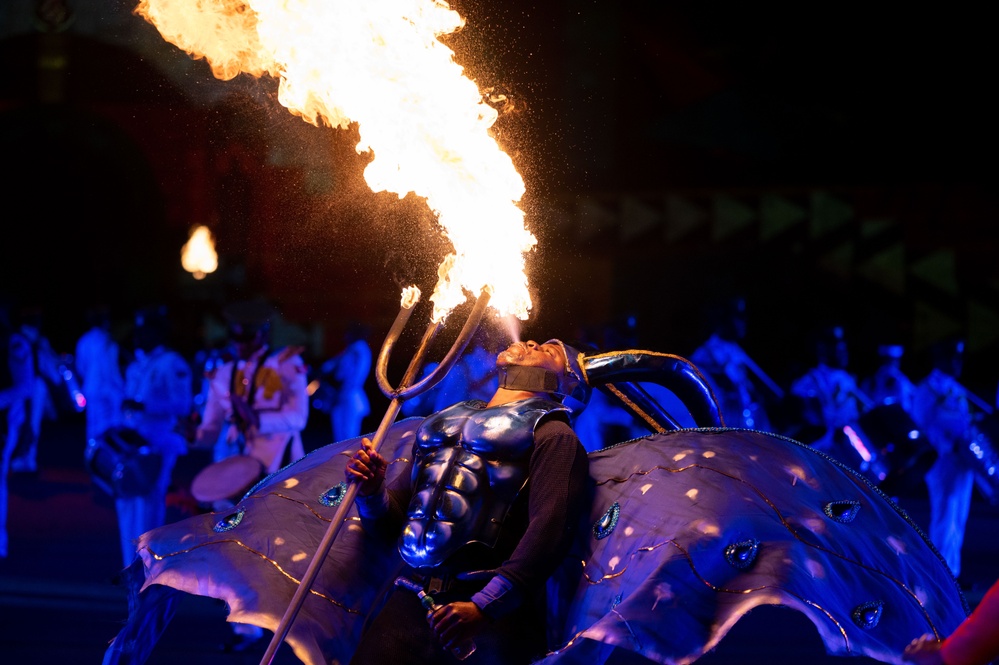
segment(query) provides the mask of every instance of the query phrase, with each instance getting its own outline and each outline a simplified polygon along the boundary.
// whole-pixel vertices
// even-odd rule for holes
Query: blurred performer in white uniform
[[[806,443],[867,475],[876,483],[886,479],[887,470],[872,442],[861,435],[860,416],[875,406],[873,402],[860,388],[855,375],[848,371],[849,355],[843,326],[833,325],[821,329],[817,335],[815,349],[817,364],[794,382],[791,387],[791,393],[800,405],[802,419],[810,435],[799,437]]]
[[[202,418],[195,435],[195,446],[213,448],[214,469],[224,468],[223,460],[236,456],[251,457],[259,462],[262,474],[272,473],[305,455],[301,433],[307,425],[309,410],[307,368],[301,356],[301,347],[273,348],[270,343],[271,319],[275,311],[267,304],[255,300],[230,304],[224,311],[232,350],[223,364],[207,372],[209,383]],[[249,624],[231,623],[232,635],[226,650],[242,651],[263,638],[263,628]],[[216,510],[224,508],[231,500],[216,500],[213,506]],[[241,492],[247,489],[241,479],[236,479]]]
[[[339,441],[359,436],[361,432],[363,420],[370,412],[370,401],[364,387],[372,366],[372,352],[368,342],[366,327],[358,322],[351,322],[346,332],[346,346],[340,353],[326,361],[321,367],[321,373],[324,378],[333,387],[333,397],[330,406],[332,441]]]
[[[800,400],[803,406],[803,418],[806,423],[817,428],[821,433],[817,439],[805,442],[824,452],[831,453],[835,447],[833,440],[845,425],[856,425],[862,413],[873,406],[873,401],[861,391],[854,375],[848,371],[848,349],[843,328],[839,326],[832,326],[819,331],[815,347],[817,364],[793,382],[790,392]]]
[[[96,305],[87,312],[89,329],[78,339],[75,350],[75,368],[82,382],[82,390],[86,400],[85,415],[87,440],[93,439],[112,427],[120,425],[122,414],[122,402],[124,398],[124,380],[122,372],[119,346],[111,333],[111,320],[108,308]]]
[[[37,472],[37,457],[42,425],[47,413],[54,417],[55,409],[50,392],[50,385],[59,385],[62,380],[59,371],[59,358],[53,349],[49,340],[42,332],[43,312],[39,306],[30,306],[21,310],[19,332],[30,344],[34,369],[34,380],[31,397],[28,406],[28,420],[30,427],[22,432],[22,436],[13,454],[10,466],[12,472]]]
[[[766,399],[783,399],[783,390],[759,367],[739,344],[746,334],[746,300],[740,297],[735,297],[720,304],[714,304],[708,314],[708,321],[711,331],[707,340],[693,352],[689,359],[704,374],[721,406],[722,415],[726,426],[771,431],[771,425],[766,409]]]
[[[304,450],[301,433],[306,428],[309,412],[309,400],[307,390],[307,370],[301,355],[301,347],[272,348],[270,344],[271,306],[253,301],[232,304],[224,311],[234,357],[217,368],[211,376],[203,417],[196,433],[197,447],[214,448],[215,462],[234,455],[243,454],[259,459],[265,472],[270,473],[303,456]]]
[[[876,405],[887,405],[898,404],[907,413],[912,413],[916,386],[902,370],[901,364],[904,353],[904,347],[900,344],[886,344],[878,346],[878,353],[881,363],[874,373],[864,385],[864,391]]]
[[[123,405],[123,425],[141,435],[153,453],[161,457],[159,472],[144,494],[126,497],[116,497],[115,502],[118,518],[124,564],[129,565],[136,554],[135,542],[141,534],[166,522],[166,497],[177,457],[186,453],[185,424],[193,409],[192,367],[179,353],[168,346],[169,328],[168,309],[162,305],[140,309],[136,314],[134,334],[134,358],[127,366],[125,374],[125,399]]]
[[[974,471],[961,449],[967,447],[975,436],[974,418],[971,408],[973,397],[958,381],[962,370],[964,346],[963,340],[946,340],[934,346],[934,369],[918,384],[915,397],[913,417],[937,453],[937,458],[925,476],[931,510],[928,535],[957,578],[961,570],[961,550],[970,511],[974,481]]]
[[[0,303],[0,418],[0,431],[3,435],[3,452],[0,467],[0,558],[6,557],[8,550],[7,516],[8,512],[8,486],[11,457],[17,445],[21,432],[27,425],[28,409],[34,384],[34,368],[29,341],[17,331],[13,329],[6,306]]]

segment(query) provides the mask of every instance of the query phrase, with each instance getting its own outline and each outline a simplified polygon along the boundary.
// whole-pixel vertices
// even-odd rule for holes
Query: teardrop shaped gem
[[[614,502],[595,524],[593,525],[592,530],[593,536],[598,540],[605,538],[611,534],[615,528],[619,519],[620,513],[620,506],[618,502]]]
[[[752,566],[756,559],[759,547],[759,541],[755,539],[749,539],[730,544],[725,548],[724,553],[727,560],[732,566],[740,570],[745,570]]]
[[[852,500],[840,500],[830,502],[825,505],[823,509],[824,513],[833,520],[843,523],[848,523],[853,521],[856,517],[860,509],[861,505],[858,501]]]
[[[880,601],[869,601],[858,606],[852,612],[852,617],[855,623],[862,628],[869,629],[876,627],[880,620],[883,610],[883,603]]]
[[[220,533],[229,531],[235,528],[242,520],[245,513],[245,508],[240,507],[233,513],[229,514],[216,523],[213,527],[213,531]]]
[[[342,502],[347,490],[347,486],[345,481],[341,481],[340,483],[326,490],[319,498],[319,502],[323,505],[329,507],[336,507]]]

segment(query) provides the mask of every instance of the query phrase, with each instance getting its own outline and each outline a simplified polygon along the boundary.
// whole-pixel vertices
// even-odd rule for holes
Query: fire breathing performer
[[[605,663],[617,658],[642,658],[655,663],[692,662],[715,647],[740,618],[759,605],[785,605],[811,619],[830,654],[866,656],[898,664],[906,644],[922,634],[948,635],[968,616],[967,602],[937,551],[900,508],[856,471],[805,444],[764,432],[722,427],[717,404],[704,378],[689,361],[667,353],[630,350],[582,355],[556,342],[535,347],[515,344],[496,358],[506,375],[491,402],[464,402],[426,418],[406,418],[391,426],[374,455],[364,437],[319,448],[251,489],[231,511],[195,516],[144,534],[138,560],[124,572],[132,593],[129,621],[107,650],[104,663],[144,663],[183,592],[223,599],[229,607],[228,621],[250,622],[275,632],[322,533],[351,485],[359,492],[284,640],[304,664],[393,662],[397,651],[413,654],[414,662],[446,662],[469,640],[477,646],[465,663],[528,662],[537,655],[544,626],[544,665]],[[590,453],[581,461],[568,397],[590,388],[608,392],[650,427],[651,435]],[[699,427],[677,429],[641,385],[659,383],[680,398]],[[546,619],[511,640],[503,630],[537,619],[542,606]]]
[[[512,665],[532,662],[547,653],[544,591],[547,580],[567,551],[582,512],[587,473],[587,454],[568,422],[584,408],[588,392],[578,362],[579,352],[555,339],[539,344],[533,341],[513,344],[498,355],[499,386],[489,401],[464,401],[429,416],[417,429],[409,470],[399,477],[408,481],[389,491],[384,481],[387,463],[366,437],[346,468],[347,481],[361,482],[357,504],[363,527],[375,533],[400,534],[399,553],[406,565],[398,584],[392,586],[381,610],[370,621],[350,662],[355,665],[387,663],[448,664],[473,642],[481,652],[474,662]],[[411,590],[415,587],[436,599],[437,608],[430,615]]]

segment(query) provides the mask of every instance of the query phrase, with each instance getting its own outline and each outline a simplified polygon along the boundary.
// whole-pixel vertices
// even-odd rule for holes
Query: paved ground
[[[11,480],[10,513],[10,554],[0,565],[0,662],[22,665],[70,665],[100,663],[105,646],[115,634],[128,613],[124,592],[112,582],[120,566],[114,510],[111,501],[94,486],[81,460],[84,443],[82,420],[74,416],[47,422],[41,445],[41,471],[36,475],[14,475]],[[812,626],[797,613],[781,608],[762,608],[741,621],[715,652],[698,661],[699,665],[744,665],[758,663],[870,663],[866,660],[825,657]],[[249,665],[259,663],[269,640],[243,653],[225,652],[222,647],[229,634],[224,622],[224,608],[219,601],[188,596],[148,665]],[[976,498],[966,541],[962,585],[972,606],[999,574],[999,509]],[[918,496],[899,500],[913,519],[925,529],[926,499]],[[178,469],[181,482],[192,477],[208,461],[191,455]],[[327,443],[328,423],[307,430],[308,449]],[[298,662],[284,646],[272,662],[276,665],[292,665]]]

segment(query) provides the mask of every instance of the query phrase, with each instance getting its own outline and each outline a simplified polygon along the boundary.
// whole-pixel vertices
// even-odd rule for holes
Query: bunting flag
[[[592,198],[588,197],[581,200],[578,207],[578,235],[580,240],[585,241],[589,240],[606,230],[614,228],[617,224],[618,218],[614,211]]]
[[[770,240],[782,234],[789,229],[806,220],[806,210],[781,196],[769,194],[764,194],[760,200],[760,239],[764,241]]]
[[[958,295],[960,291],[956,273],[956,262],[953,250],[949,249],[941,249],[911,264],[909,268],[910,273],[939,290],[954,296]]]
[[[639,237],[650,231],[661,224],[664,219],[664,213],[633,196],[626,196],[622,199],[620,220],[621,224],[620,235],[622,241],[627,242]]]
[[[984,350],[999,341],[999,313],[993,308],[972,298],[968,303],[968,325],[967,348],[968,352],[972,352]]]
[[[914,299],[913,320],[914,347],[927,349],[936,342],[953,335],[966,334],[966,323],[967,307],[962,301],[956,268],[956,260],[953,250],[948,248],[938,250],[910,262],[908,268],[910,297]]]
[[[729,196],[722,195],[713,197],[711,202],[712,208],[712,236],[714,240],[723,240],[749,227],[757,218],[756,209]]]
[[[875,254],[857,265],[856,272],[863,277],[889,291],[898,295],[904,294],[906,283],[905,250],[904,246],[900,243],[891,246],[886,249]]]
[[[898,225],[896,221],[891,219],[862,219],[859,224],[861,237],[864,239],[869,239],[878,237],[890,232],[898,229]]]
[[[708,222],[708,216],[704,210],[682,198],[671,194],[666,200],[665,205],[666,210],[665,239],[669,241],[674,241],[685,236]]]
[[[632,243],[655,231],[668,243],[689,239],[699,232],[698,242],[727,242],[754,232],[758,245],[770,244],[772,251],[781,251],[778,241],[789,251],[810,257],[817,269],[845,280],[855,278],[893,298],[905,299],[912,318],[905,324],[913,333],[913,348],[925,349],[945,336],[960,334],[967,336],[969,352],[999,346],[999,281],[961,284],[956,250],[944,247],[914,258],[905,238],[905,224],[892,217],[860,217],[854,204],[839,193],[818,189],[796,192],[730,192],[669,194],[663,199],[626,195],[613,204],[590,197],[581,201],[574,209],[563,210],[562,223],[567,215],[579,238],[584,241],[613,230],[621,243]],[[551,224],[560,223],[552,215]]]
[[[940,309],[924,301],[917,300],[913,307],[913,348],[918,351],[923,351],[928,349],[936,342],[944,339],[952,335],[961,334],[965,328],[962,321],[944,312]]]
[[[854,217],[854,211],[852,206],[826,192],[820,190],[812,193],[810,200],[810,231],[813,238],[817,238],[843,226],[852,221]]]

